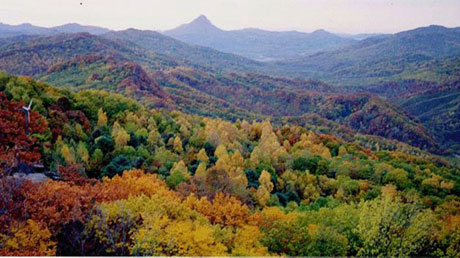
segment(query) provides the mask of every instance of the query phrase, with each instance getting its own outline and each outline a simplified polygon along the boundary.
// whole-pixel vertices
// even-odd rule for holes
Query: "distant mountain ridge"
[[[262,61],[281,59],[295,56],[311,54],[317,52],[338,49],[357,41],[353,39],[341,37],[323,30],[318,30],[311,33],[306,33],[295,31],[289,31],[279,32],[250,28],[238,30],[230,30],[228,31],[220,29],[211,23],[206,16],[201,15],[190,23],[182,25],[174,29],[162,32],[164,34],[191,44],[199,45],[213,48],[220,51],[231,53]]]
[[[127,29],[128,30],[116,31],[112,31],[101,36],[113,40],[118,40],[141,47],[148,50],[175,58],[182,59],[194,64],[199,65],[201,69],[212,69],[215,71],[223,71],[230,72],[237,71],[241,72],[258,71],[268,65],[240,56],[221,52],[211,48],[201,46],[191,45],[154,31],[147,30]]]
[[[1,38],[12,37],[20,35],[38,35],[42,34],[50,35],[48,34],[58,33],[58,32],[50,28],[41,27],[33,25],[29,23],[25,23],[17,25],[10,25],[2,23],[0,23],[0,36]]]
[[[351,85],[360,85],[373,84],[380,81],[387,81],[405,79],[434,79],[438,80],[456,72],[447,70],[455,67],[455,57],[460,56],[460,28],[448,28],[436,25],[409,30],[397,33],[388,37],[373,37],[363,40],[339,50],[324,52],[302,57],[276,62],[283,70],[302,77],[312,77],[333,83]],[[452,60],[452,64],[447,64],[448,60]],[[423,74],[425,78],[417,78]],[[431,67],[427,72],[427,67]]]
[[[59,26],[54,27],[50,28],[53,29],[59,32],[64,33],[77,33],[86,32],[95,35],[100,35],[112,31],[110,30],[102,27],[85,25],[81,25],[77,23],[70,23]]]
[[[22,35],[53,35],[61,33],[75,33],[86,32],[91,34],[98,35],[109,32],[110,30],[106,28],[95,26],[81,25],[77,23],[70,23],[58,26],[52,27],[46,27],[36,26],[29,23],[25,23],[17,25],[11,25],[0,23],[0,38],[5,38],[17,36]]]

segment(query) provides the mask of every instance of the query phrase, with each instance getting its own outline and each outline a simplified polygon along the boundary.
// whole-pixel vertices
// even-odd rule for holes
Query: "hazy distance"
[[[11,24],[30,23],[41,26],[50,27],[72,22],[105,27],[116,30],[130,28],[157,30],[167,30],[188,22],[202,14],[206,15],[217,26],[226,30],[246,28],[250,27],[271,30],[295,30],[309,32],[319,29],[323,29],[338,33],[392,33],[432,24],[436,24],[451,27],[460,26],[460,1],[455,0],[300,0],[167,0],[42,0],[0,0],[0,22]]]

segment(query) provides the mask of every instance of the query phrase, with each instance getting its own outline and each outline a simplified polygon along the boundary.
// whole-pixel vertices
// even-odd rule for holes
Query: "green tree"
[[[124,155],[120,155],[116,157],[105,167],[104,166],[103,172],[100,177],[110,177],[110,178],[116,175],[121,175],[125,170],[129,170],[134,167],[133,166],[130,159]]]
[[[393,197],[385,194],[380,198],[361,203],[359,209],[359,222],[356,230],[362,240],[362,245],[357,254],[359,256],[382,256],[386,257],[403,256],[417,256],[422,249],[426,246],[432,233],[432,229],[434,218],[431,211],[422,209],[415,204],[404,203],[397,197]]]

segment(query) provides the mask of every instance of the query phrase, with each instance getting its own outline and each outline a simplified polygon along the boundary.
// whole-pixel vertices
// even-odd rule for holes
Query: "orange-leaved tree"
[[[251,216],[250,212],[248,207],[239,200],[233,196],[225,195],[222,193],[217,193],[213,200],[209,201],[207,197],[202,197],[201,199],[197,199],[193,194],[186,199],[184,203],[190,208],[197,211],[207,217],[212,224],[218,224],[224,226],[241,226],[249,223]]]

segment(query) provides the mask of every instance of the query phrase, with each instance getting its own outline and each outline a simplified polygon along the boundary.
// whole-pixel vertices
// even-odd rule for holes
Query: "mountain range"
[[[71,24],[47,29],[30,25],[0,26],[1,35],[10,35],[0,39],[0,69],[16,75],[28,75],[49,83],[76,91],[87,89],[102,89],[126,95],[150,107],[176,109],[189,113],[230,119],[271,119],[275,121],[295,121],[319,132],[331,133],[350,140],[358,140],[355,135],[367,135],[367,144],[374,146],[387,140],[397,140],[425,150],[443,154],[460,152],[460,140],[457,136],[460,129],[459,103],[460,47],[460,29],[431,26],[389,35],[366,35],[351,39],[349,35],[340,37],[321,30],[312,33],[288,32],[272,32],[250,29],[234,31],[219,30],[203,15],[192,22],[170,31],[160,32],[133,29],[114,31],[96,27]],[[201,43],[175,39],[184,35],[200,35],[210,42],[217,42],[225,38],[242,54]],[[280,56],[259,58],[244,56],[244,52],[256,54],[255,47],[261,51],[257,54],[274,53]],[[299,48],[287,49],[278,39],[298,41]],[[237,44],[252,36],[254,41],[249,45]],[[323,49],[318,49],[308,42],[320,42]],[[326,42],[342,42],[334,46]],[[371,135],[382,137],[376,141]]]
[[[112,40],[124,42],[131,46],[140,47],[147,50],[177,59],[184,60],[190,65],[201,69],[215,72],[218,71],[230,72],[235,71],[243,72],[248,71],[261,71],[270,65],[237,55],[221,52],[212,48],[195,45],[191,45],[164,35],[158,32],[145,30],[127,29],[129,30],[115,31],[107,33],[101,36]]]
[[[190,23],[182,25],[174,29],[162,32],[164,34],[188,43],[198,45],[210,47],[223,52],[231,53],[262,61],[275,60],[304,55],[311,54],[316,52],[337,49],[356,42],[357,41],[351,38],[341,37],[323,30],[317,30],[311,33],[306,33],[294,31],[277,32],[251,28],[236,30],[222,30],[215,26],[203,15],[201,15]]]
[[[298,76],[308,76],[343,85],[371,84],[380,81],[386,81],[404,79],[421,79],[441,81],[459,74],[454,72],[458,69],[458,58],[460,54],[460,28],[449,28],[433,25],[397,33],[390,36],[365,39],[342,49],[328,52],[322,52],[307,56],[294,58],[277,62],[277,64],[283,66],[286,71],[291,71]]]

